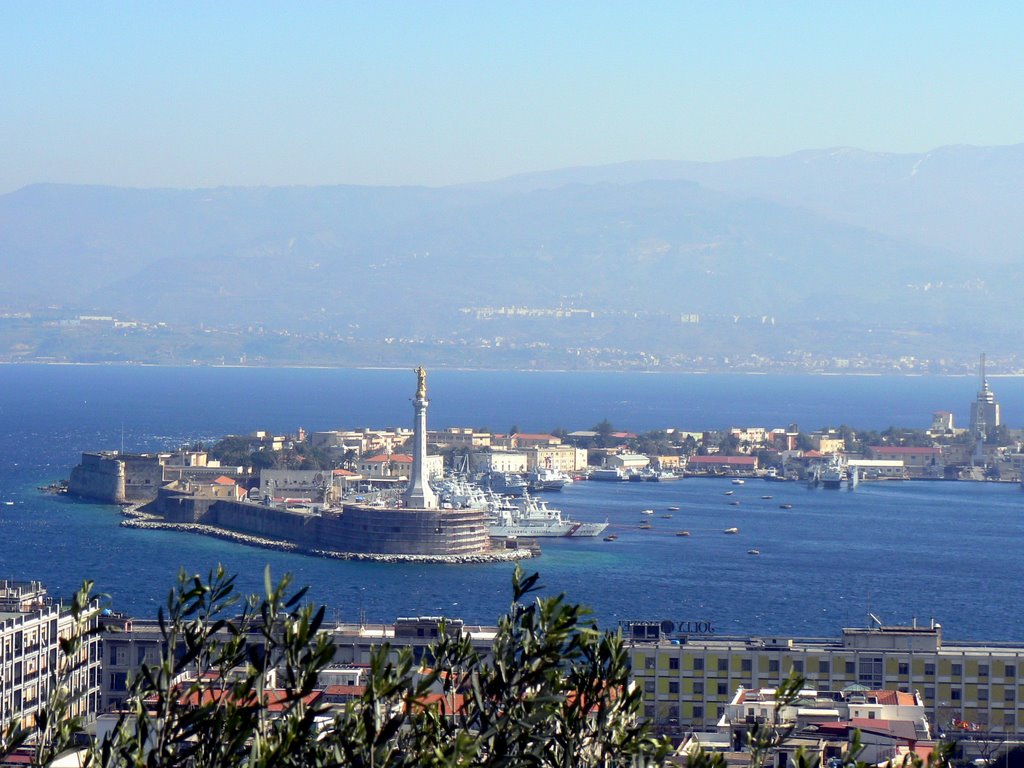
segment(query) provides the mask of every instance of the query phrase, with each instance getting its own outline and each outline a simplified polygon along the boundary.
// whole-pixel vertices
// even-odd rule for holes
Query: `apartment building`
[[[851,686],[919,693],[928,717],[937,730],[952,723],[966,723],[980,731],[1014,737],[1024,736],[1024,646],[998,643],[943,643],[941,625],[843,629],[840,639],[812,639],[769,637],[726,638],[693,633],[675,634],[668,624],[633,622],[627,627],[634,677],[643,689],[645,717],[661,727],[674,726],[681,730],[712,730],[725,712],[736,690],[777,686],[794,669],[805,677],[808,687],[839,691]]]
[[[19,717],[30,725],[58,682],[68,687],[72,701],[69,715],[81,717],[86,722],[93,720],[98,711],[100,691],[100,657],[98,636],[87,637],[74,657],[65,657],[60,651],[60,639],[70,636],[74,628],[74,621],[69,611],[47,597],[45,587],[38,581],[4,581],[0,582],[0,718],[4,723]]]

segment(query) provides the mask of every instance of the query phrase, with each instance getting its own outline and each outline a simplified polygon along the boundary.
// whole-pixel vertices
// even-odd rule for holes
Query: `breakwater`
[[[288,541],[243,533],[211,525],[188,522],[168,522],[145,510],[145,505],[126,505],[121,511],[125,518],[119,525],[128,528],[175,531],[199,534],[240,544],[282,552],[301,554],[331,559],[399,563],[473,564],[516,561],[535,557],[539,553],[535,548],[518,547],[511,549],[500,549],[474,554],[423,555],[417,554],[350,552],[305,546]]]

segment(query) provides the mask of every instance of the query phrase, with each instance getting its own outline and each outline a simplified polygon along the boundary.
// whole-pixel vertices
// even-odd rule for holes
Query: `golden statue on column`
[[[426,371],[422,366],[418,366],[415,370],[417,377],[417,382],[416,399],[426,399]]]

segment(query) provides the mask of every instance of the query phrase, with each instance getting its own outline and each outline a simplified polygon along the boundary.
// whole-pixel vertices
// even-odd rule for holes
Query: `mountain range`
[[[481,183],[440,188],[331,186],[267,188],[145,189],[39,184],[0,196],[0,308],[23,310],[50,306],[128,316],[151,322],[266,325],[282,328],[359,328],[367,334],[437,335],[465,325],[468,308],[510,306],[583,308],[594,312],[769,316],[781,322],[821,318],[843,322],[982,328],[1016,318],[1024,249],[1024,153],[1024,144],[1004,147],[949,146],[922,154],[886,154],[841,148],[714,163],[649,161],[556,170]]]

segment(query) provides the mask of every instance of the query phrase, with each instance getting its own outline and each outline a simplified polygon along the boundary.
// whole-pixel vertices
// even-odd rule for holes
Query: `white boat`
[[[653,515],[655,510],[651,509],[645,509],[641,511],[642,516],[643,515]]]
[[[820,473],[822,487],[828,489],[839,489],[846,478],[846,468],[841,459],[837,456],[833,456]]]
[[[528,475],[529,490],[534,491],[546,491],[561,490],[565,485],[573,482],[572,478],[563,472],[545,467],[546,468],[539,468]]]
[[[488,495],[476,484],[464,478],[456,476],[450,476],[435,485],[434,489],[438,494],[442,503],[452,508],[465,508],[482,509],[488,507]]]
[[[745,482],[745,480],[738,478],[734,478],[736,479],[732,479],[731,483],[734,485],[743,485]]]
[[[522,497],[509,502],[492,504],[488,511],[487,521],[490,537],[594,537],[600,535],[608,527],[608,523],[596,523],[576,521],[563,517],[561,511],[548,507],[547,502],[524,493]]]
[[[738,534],[740,530],[736,527],[731,527],[724,530],[725,535],[726,534]]]

